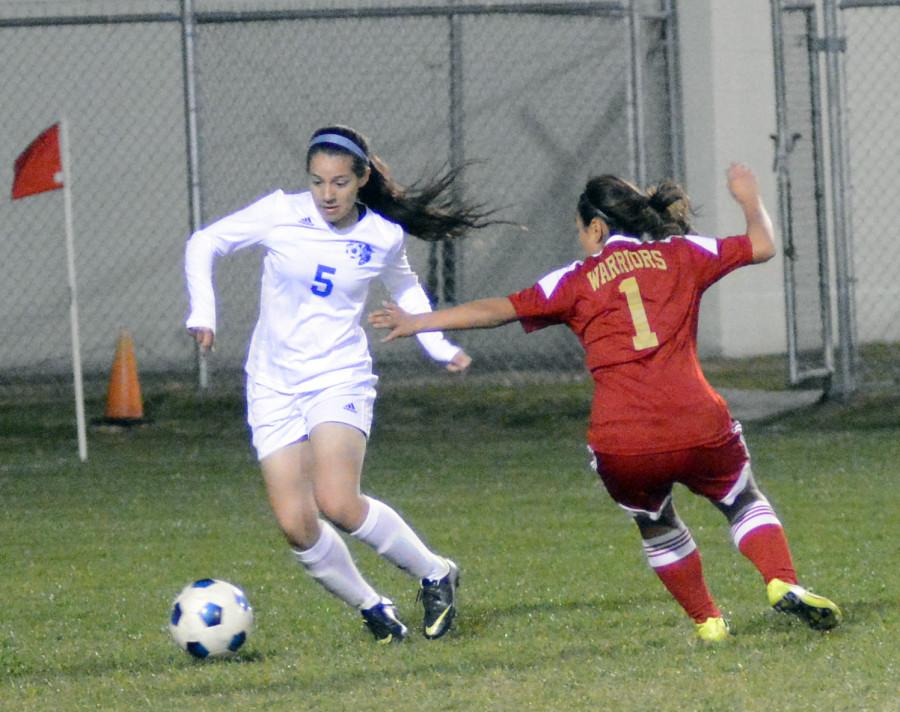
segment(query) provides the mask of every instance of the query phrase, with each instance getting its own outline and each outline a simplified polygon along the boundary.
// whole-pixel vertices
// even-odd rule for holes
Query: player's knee
[[[658,537],[680,529],[685,529],[685,525],[680,519],[675,510],[670,499],[659,512],[654,514],[640,512],[634,515],[634,519],[640,531],[642,538],[646,539]]]
[[[367,511],[365,500],[359,496],[346,496],[341,494],[319,498],[319,508],[323,516],[343,531],[348,532],[354,531],[360,527],[365,519]]]
[[[752,481],[729,503],[719,502],[715,504],[723,513],[730,522],[732,522],[748,509],[759,504],[764,504],[768,505],[768,501]]]
[[[296,514],[292,516],[278,517],[278,522],[284,536],[292,548],[306,550],[315,545],[320,535],[320,528],[317,516],[304,516]]]

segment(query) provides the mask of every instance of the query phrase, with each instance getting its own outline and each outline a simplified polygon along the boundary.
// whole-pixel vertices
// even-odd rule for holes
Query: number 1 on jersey
[[[635,331],[633,342],[634,350],[640,350],[659,346],[658,336],[650,328],[647,316],[637,281],[635,277],[630,277],[619,283],[618,288],[626,297],[628,306]]]

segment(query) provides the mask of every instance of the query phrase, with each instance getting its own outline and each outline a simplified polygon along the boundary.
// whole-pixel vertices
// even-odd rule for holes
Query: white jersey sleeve
[[[216,330],[216,303],[213,282],[213,265],[216,257],[258,244],[264,239],[273,222],[273,218],[278,214],[277,206],[285,200],[283,191],[279,190],[230,215],[226,216],[193,234],[187,242],[185,253],[185,272],[189,301],[189,312],[186,322],[187,328],[202,327]]]
[[[416,275],[410,267],[404,243],[401,241],[389,260],[381,276],[382,280],[396,303],[407,312],[414,314],[432,311],[430,302]],[[417,339],[432,359],[441,363],[449,363],[462,349],[445,338],[441,331],[417,333]]]

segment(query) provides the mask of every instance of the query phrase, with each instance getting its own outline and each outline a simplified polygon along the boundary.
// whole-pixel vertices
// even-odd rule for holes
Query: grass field
[[[417,633],[403,646],[376,647],[356,614],[320,590],[293,562],[275,527],[247,440],[239,391],[217,391],[199,399],[190,387],[164,381],[145,390],[145,405],[154,425],[124,433],[91,432],[89,463],[77,463],[69,401],[50,397],[0,402],[0,554],[0,709],[5,710],[710,710],[900,710],[900,568],[898,564],[900,405],[896,399],[819,406],[788,417],[745,425],[758,478],[786,526],[801,579],[844,607],[845,625],[822,635],[768,609],[759,575],[731,546],[726,525],[712,507],[681,490],[675,495],[702,551],[710,586],[734,627],[734,641],[714,649],[693,642],[691,624],[647,568],[633,527],[600,489],[588,469],[583,441],[590,389],[584,382],[526,388],[479,386],[470,384],[384,390],[378,406],[364,485],[403,512],[434,548],[457,559],[463,571],[458,626],[445,640],[428,642]],[[242,585],[255,608],[257,627],[237,659],[221,662],[196,662],[173,646],[166,629],[170,601],[185,583],[209,575]],[[416,584],[354,541],[350,547],[369,580],[398,603],[407,621],[417,628]],[[93,401],[88,416],[99,416],[103,403]]]

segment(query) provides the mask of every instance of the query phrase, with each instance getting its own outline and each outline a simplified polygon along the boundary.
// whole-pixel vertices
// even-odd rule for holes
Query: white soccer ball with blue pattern
[[[169,625],[170,632],[178,645],[192,656],[199,658],[221,657],[234,654],[244,643],[252,628],[253,612],[247,598],[241,589],[226,581],[208,578],[198,580],[187,586],[180,592],[173,603]]]

